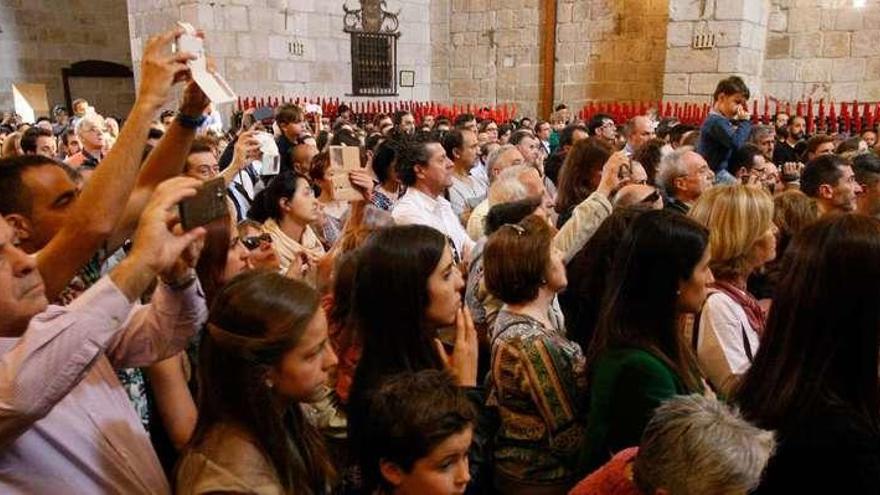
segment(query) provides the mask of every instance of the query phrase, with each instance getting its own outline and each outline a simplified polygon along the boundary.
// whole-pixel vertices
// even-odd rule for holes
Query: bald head
[[[654,137],[654,129],[653,122],[645,116],[637,116],[632,118],[628,124],[628,130],[627,141],[634,152],[639,150],[651,139]]]

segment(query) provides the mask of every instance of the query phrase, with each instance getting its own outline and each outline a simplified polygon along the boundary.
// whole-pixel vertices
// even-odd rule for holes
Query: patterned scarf
[[[751,294],[736,287],[730,283],[716,280],[712,287],[722,292],[727,295],[743,308],[747,316],[748,321],[753,330],[757,333],[759,337],[762,336],[766,322],[766,314],[757,301]]]

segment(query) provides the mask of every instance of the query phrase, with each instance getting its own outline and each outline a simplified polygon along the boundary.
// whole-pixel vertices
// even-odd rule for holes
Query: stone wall
[[[431,7],[432,75],[432,98],[458,103],[515,103],[521,113],[535,115],[539,90],[539,0],[434,0]]]
[[[880,101],[880,0],[868,0],[866,7],[854,8],[851,2],[832,2],[828,0],[772,0],[764,72],[766,94],[784,100],[793,100],[810,98],[843,101]]]
[[[125,34],[128,30],[125,2],[118,0],[72,0],[65,2],[26,0],[3,0],[0,4],[0,109],[12,109],[12,84],[17,82],[46,84],[49,106],[64,103],[64,96],[61,69],[81,60],[103,60],[131,66],[131,56]],[[126,116],[133,102],[133,85],[131,79],[110,79],[83,78],[71,80],[72,98],[86,97],[101,113]]]
[[[523,115],[535,115],[540,92],[540,40],[544,21],[539,0],[433,0],[432,5],[432,97],[443,101],[485,103],[515,103]],[[657,99],[662,92],[668,0],[557,0],[556,63],[554,103],[564,102],[579,109],[587,100],[634,99]]]
[[[587,100],[655,100],[661,97],[666,52],[665,47],[669,0],[558,0],[558,15],[556,56],[555,99],[579,109]]]
[[[351,59],[349,35],[343,31],[343,0],[229,0],[222,2],[207,0],[176,1],[171,4],[149,0],[128,0],[132,26],[131,39],[133,58],[139,60],[141,47],[146,37],[169,27],[179,18],[205,30],[207,52],[214,58],[217,68],[239,95],[307,95],[343,97],[351,93]],[[387,10],[399,13],[401,35],[398,41],[398,70],[415,70],[415,88],[399,88],[399,98],[422,100],[429,98],[431,83],[429,0],[389,0]],[[301,54],[291,47],[302,45]],[[357,2],[349,1],[350,8],[357,6]]]
[[[670,0],[666,42],[666,60],[663,87],[664,99],[689,101],[710,100],[719,79],[734,74],[741,76],[749,86],[753,96],[762,93],[762,77],[765,46],[767,42],[767,27],[770,0]],[[715,35],[715,47],[707,49],[692,48],[694,34],[710,33]]]

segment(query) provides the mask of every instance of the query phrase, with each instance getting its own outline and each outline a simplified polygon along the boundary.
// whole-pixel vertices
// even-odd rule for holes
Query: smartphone
[[[223,177],[218,177],[204,183],[199,189],[196,195],[185,199],[179,203],[179,211],[182,227],[187,231],[197,227],[205,225],[229,214],[226,201],[226,187]]]

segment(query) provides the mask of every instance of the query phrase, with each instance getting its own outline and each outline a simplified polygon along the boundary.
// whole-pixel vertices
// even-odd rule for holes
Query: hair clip
[[[504,224],[503,227],[509,227],[516,231],[519,236],[521,236],[525,234],[526,233],[526,229],[520,225],[508,223],[509,224]]]

